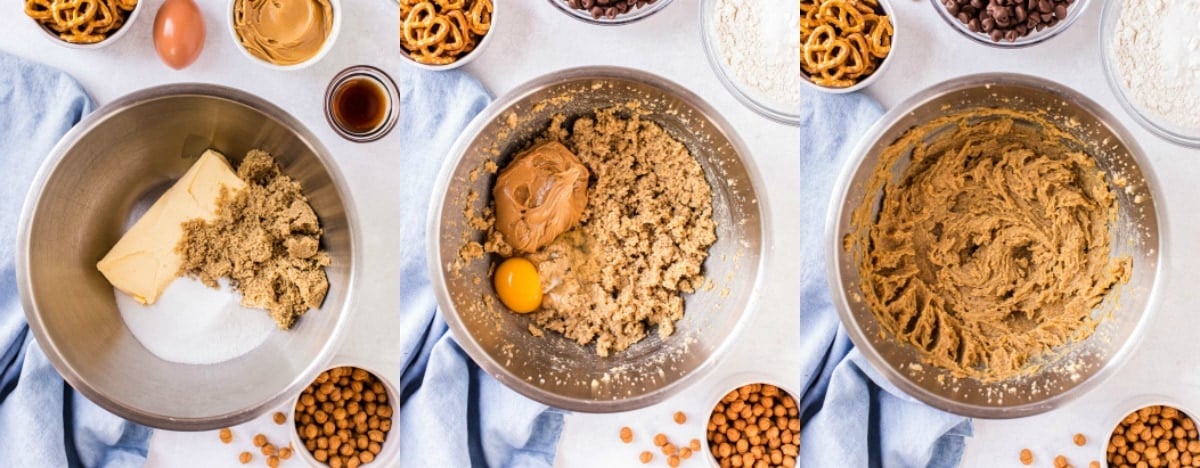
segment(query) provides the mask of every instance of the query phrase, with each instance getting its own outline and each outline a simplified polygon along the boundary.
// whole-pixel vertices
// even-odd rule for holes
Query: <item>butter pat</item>
[[[153,304],[178,274],[182,263],[182,255],[175,251],[183,236],[182,223],[194,219],[214,220],[217,216],[217,204],[223,187],[229,190],[230,197],[245,187],[245,182],[238,177],[224,156],[213,150],[208,150],[199,159],[176,183],[167,190],[97,264],[98,269],[114,287],[142,304]]]

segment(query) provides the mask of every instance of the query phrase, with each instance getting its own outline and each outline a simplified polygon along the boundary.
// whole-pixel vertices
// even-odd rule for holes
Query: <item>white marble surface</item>
[[[697,0],[679,0],[654,17],[633,25],[615,28],[594,27],[569,18],[541,0],[499,0],[505,10],[486,52],[467,67],[497,95],[539,75],[574,66],[608,64],[639,68],[670,78],[704,97],[731,122],[750,149],[764,181],[776,241],[762,284],[762,296],[736,346],[711,375],[677,397],[648,409],[613,415],[570,415],[561,441],[557,465],[571,467],[629,466],[653,433],[661,431],[682,442],[702,436],[701,422],[712,398],[725,390],[723,380],[750,370],[793,386],[798,384],[798,357],[787,352],[799,329],[798,299],[793,286],[798,279],[798,260],[792,245],[799,231],[798,201],[793,194],[798,175],[798,130],[768,121],[741,105],[720,84],[705,59],[701,42]],[[144,10],[128,34],[109,47],[96,51],[70,50],[47,41],[20,12],[21,2],[6,2],[0,11],[0,50],[48,63],[74,74],[101,104],[140,88],[171,82],[212,82],[240,88],[271,100],[306,124],[331,151],[348,181],[362,224],[365,248],[373,253],[363,257],[363,270],[377,280],[360,284],[358,303],[385,310],[397,310],[398,261],[389,233],[402,220],[423,219],[424,214],[399,205],[388,190],[391,175],[403,160],[402,144],[395,134],[372,144],[351,144],[339,138],[323,120],[321,95],[329,79],[347,65],[370,64],[392,72],[405,66],[398,57],[396,6],[391,0],[342,0],[346,11],[342,33],[331,54],[311,68],[295,72],[271,71],[248,61],[236,48],[222,20],[227,3],[222,0],[200,0],[208,31],[206,47],[199,60],[185,71],[173,71],[157,61],[151,41],[152,17],[163,0],[145,0]],[[235,466],[236,453],[250,447],[249,438],[262,431],[275,443],[285,443],[289,431],[263,417],[235,429],[235,444],[221,445],[215,433],[180,433],[157,431],[152,439],[149,467]],[[619,444],[616,432],[625,424],[638,432],[635,445]],[[691,415],[688,425],[676,426],[669,418],[678,409]],[[301,466],[295,457],[283,466]],[[699,458],[684,466],[700,466]]]
[[[1200,409],[1200,363],[1193,358],[1197,349],[1194,316],[1200,303],[1195,287],[1200,275],[1188,262],[1200,256],[1200,219],[1192,214],[1200,192],[1200,152],[1166,142],[1138,125],[1121,107],[1103,75],[1099,43],[1099,14],[1102,1],[1095,1],[1073,27],[1042,44],[1022,50],[1000,50],[972,42],[957,33],[937,16],[928,1],[894,0],[903,41],[894,52],[893,65],[867,92],[889,107],[921,89],[950,78],[980,72],[1003,71],[1038,75],[1067,85],[1095,100],[1115,115],[1141,145],[1161,183],[1163,208],[1168,214],[1169,255],[1159,305],[1147,334],[1129,362],[1113,377],[1077,401],[1040,416],[1012,420],[975,422],[975,437],[969,439],[962,467],[1020,466],[1017,456],[1023,447],[1033,450],[1037,466],[1050,466],[1055,455],[1064,454],[1074,466],[1086,466],[1092,460],[1101,460],[1110,427],[1135,397],[1147,394],[1167,395],[1185,406]],[[1070,440],[1077,431],[1090,439],[1084,447],[1076,447]]]

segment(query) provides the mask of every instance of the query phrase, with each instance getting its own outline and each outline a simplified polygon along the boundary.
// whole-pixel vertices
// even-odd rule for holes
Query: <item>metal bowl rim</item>
[[[827,260],[826,273],[833,302],[848,335],[870,364],[890,383],[908,395],[930,406],[955,414],[986,419],[1012,419],[1040,414],[1061,406],[1087,393],[1109,378],[1125,364],[1144,336],[1157,308],[1164,275],[1168,269],[1169,249],[1167,216],[1158,206],[1164,201],[1157,178],[1142,149],[1127,129],[1099,104],[1066,86],[1050,80],[1017,73],[983,73],[953,78],[925,88],[896,105],[886,113],[860,138],[838,176],[826,217],[825,235]],[[1154,203],[1158,236],[1157,263],[1142,315],[1129,337],[1097,372],[1078,385],[1044,400],[1012,406],[991,406],[966,403],[932,394],[906,377],[886,361],[866,336],[850,308],[847,288],[840,273],[843,256],[839,223],[845,211],[855,209],[846,205],[853,177],[865,161],[871,147],[895,124],[914,110],[937,98],[962,90],[991,84],[1012,85],[1047,92],[1082,108],[1111,130],[1125,146],[1141,172]]]
[[[18,288],[25,317],[35,338],[54,367],[69,385],[100,406],[122,418],[156,428],[181,431],[203,431],[240,424],[286,401],[292,394],[297,393],[313,379],[335,355],[339,348],[354,312],[355,287],[361,262],[361,242],[357,217],[347,183],[327,150],[313,134],[291,115],[265,100],[243,91],[219,85],[203,83],[177,83],[142,89],[118,98],[85,116],[60,138],[38,170],[23,203],[18,227],[15,266]],[[81,136],[113,117],[129,109],[149,102],[183,96],[198,96],[229,101],[252,109],[280,123],[313,150],[315,155],[328,174],[344,206],[349,234],[350,263],[344,303],[333,332],[313,361],[287,386],[267,400],[254,403],[241,410],[230,413],[198,418],[178,418],[162,414],[152,414],[119,403],[100,390],[90,385],[62,355],[41,318],[34,301],[28,260],[33,216],[40,204],[40,195],[49,179]]]
[[[757,310],[767,260],[775,250],[770,227],[769,205],[759,173],[744,142],[733,130],[732,126],[705,101],[684,87],[652,73],[618,66],[585,66],[549,72],[522,84],[493,101],[461,131],[439,172],[433,190],[428,211],[426,241],[428,267],[438,305],[453,334],[474,362],[504,385],[529,398],[558,408],[585,413],[609,413],[639,409],[663,401],[711,372],[737,339],[751,315]],[[727,336],[708,357],[693,370],[672,383],[634,397],[603,400],[564,397],[541,389],[514,374],[488,354],[472,336],[461,319],[449,295],[442,268],[441,243],[442,208],[445,203],[453,173],[482,129],[514,104],[545,88],[559,84],[590,79],[612,79],[646,84],[675,96],[692,107],[707,119],[730,143],[747,173],[759,212],[761,236],[760,255],[755,268],[755,279],[749,291],[743,313]]]

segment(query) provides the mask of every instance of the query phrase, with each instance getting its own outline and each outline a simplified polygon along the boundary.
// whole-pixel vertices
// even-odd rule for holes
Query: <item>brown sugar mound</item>
[[[323,268],[331,263],[329,256],[319,248],[322,232],[317,217],[301,190],[300,184],[283,174],[272,155],[260,150],[251,150],[238,168],[237,175],[248,184],[231,198],[224,193],[218,203],[220,216],[214,221],[195,219],[184,223],[184,236],[177,248],[184,258],[180,273],[195,277],[210,287],[217,288],[219,278],[228,278],[243,297],[241,303],[246,307],[266,309],[282,330],[290,329],[298,318],[311,308],[320,308],[328,290],[328,281]]]

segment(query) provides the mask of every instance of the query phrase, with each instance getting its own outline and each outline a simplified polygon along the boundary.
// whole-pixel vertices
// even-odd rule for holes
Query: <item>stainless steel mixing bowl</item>
[[[344,182],[327,151],[299,122],[266,101],[236,90],[212,85],[170,85],[135,92],[100,108],[72,129],[54,148],[35,179],[23,210],[16,255],[17,275],[25,313],[35,337],[64,379],[94,402],[120,416],[149,426],[177,430],[206,430],[242,423],[286,401],[316,376],[334,352],[349,314],[358,243],[353,213]],[[331,288],[321,310],[310,310],[291,331],[273,332],[267,340],[246,355],[214,365],[187,365],[161,360],[141,345],[125,326],[115,302],[114,290],[94,266],[147,206],[178,178],[206,148],[216,148],[236,163],[252,148],[262,148],[276,157],[285,172],[302,185],[324,228],[323,246],[333,259],[327,273]]]
[[[724,119],[698,97],[677,85],[644,72],[612,67],[591,67],[556,72],[521,86],[494,102],[464,130],[447,159],[433,192],[428,221],[429,264],[438,303],[455,336],[475,362],[504,384],[533,399],[562,408],[586,412],[616,412],[643,407],[665,399],[713,368],[735,337],[747,312],[753,308],[769,231],[760,180],[749,161],[746,148]],[[670,338],[660,339],[653,330],[647,338],[626,350],[607,357],[597,357],[593,346],[581,346],[552,331],[539,338],[529,332],[530,317],[508,312],[499,305],[488,272],[494,257],[472,262],[462,274],[451,273],[448,267],[468,239],[482,240],[482,233],[469,228],[463,207],[479,210],[487,204],[495,176],[479,168],[491,158],[502,167],[534,136],[545,130],[555,113],[570,119],[612,106],[638,100],[651,119],[685,144],[700,163],[713,190],[718,241],[710,250],[703,273],[715,282],[714,287],[685,297],[685,315]],[[469,192],[485,195],[469,201]],[[485,300],[496,304],[495,309],[486,307]]]
[[[1139,146],[1113,116],[1094,102],[1060,84],[1028,76],[1009,74],[984,74],[953,79],[920,92],[892,109],[863,137],[833,194],[827,225],[828,276],[835,305],[852,340],[877,370],[900,389],[931,406],[962,415],[987,418],[1016,418],[1048,411],[1076,398],[1112,375],[1132,352],[1149,321],[1156,297],[1156,284],[1166,258],[1162,213],[1157,210],[1160,196],[1157,182]],[[1111,227],[1113,256],[1131,256],[1133,265],[1130,283],[1120,286],[1093,312],[1094,316],[1110,315],[1091,338],[1067,345],[1041,363],[1042,367],[1031,375],[988,384],[972,379],[956,379],[941,369],[922,364],[916,349],[888,338],[861,297],[861,280],[853,253],[843,250],[843,238],[852,232],[851,213],[868,196],[878,211],[879,193],[865,193],[868,180],[875,169],[882,151],[909,129],[946,114],[977,107],[1001,107],[1028,110],[1046,110],[1056,124],[1084,142],[1084,148],[1111,177],[1127,181],[1125,188],[1114,186],[1118,201],[1118,219]],[[893,169],[897,176],[909,162],[903,159]]]

